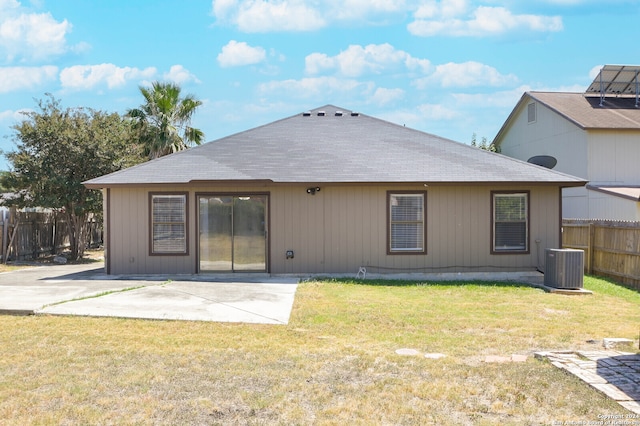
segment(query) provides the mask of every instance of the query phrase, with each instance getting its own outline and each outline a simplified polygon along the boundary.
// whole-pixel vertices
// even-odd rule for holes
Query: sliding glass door
[[[268,195],[202,195],[198,197],[199,213],[198,219],[199,227],[199,271],[236,272],[245,272],[250,271],[263,272],[267,271],[267,211]]]

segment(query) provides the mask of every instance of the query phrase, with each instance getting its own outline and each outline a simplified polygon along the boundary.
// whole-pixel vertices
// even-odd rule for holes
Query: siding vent
[[[306,116],[311,116],[311,112],[309,111],[305,111],[304,113],[303,111],[303,116],[308,117]]]
[[[342,116],[343,114],[343,112],[341,111],[336,111],[335,114],[335,116]]]
[[[320,116],[325,116],[325,111],[318,111],[317,115]]]
[[[528,112],[527,110],[528,116],[528,123],[532,123],[536,122],[537,118],[536,109],[536,103],[531,103],[529,104],[528,105]]]

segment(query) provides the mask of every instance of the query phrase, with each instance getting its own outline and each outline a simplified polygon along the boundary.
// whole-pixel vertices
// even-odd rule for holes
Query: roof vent
[[[351,114],[350,114],[352,117],[359,116],[359,113],[357,112],[351,112]]]
[[[336,111],[335,114],[335,116],[342,116],[343,114],[343,112],[341,111]]]
[[[303,111],[303,116],[310,116],[311,114],[311,112],[309,111],[305,111],[304,113]]]
[[[318,111],[317,115],[320,116],[325,116],[325,111]]]

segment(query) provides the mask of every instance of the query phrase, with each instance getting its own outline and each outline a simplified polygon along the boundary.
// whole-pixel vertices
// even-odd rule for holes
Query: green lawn
[[[44,316],[28,317],[0,316],[0,424],[402,424],[535,425],[566,421],[598,421],[598,414],[627,414],[624,410],[577,379],[531,356],[526,363],[488,364],[483,361],[487,355],[531,354],[536,350],[600,348],[600,344],[586,343],[606,337],[638,338],[640,294],[589,276],[584,285],[596,293],[590,296],[567,296],[551,294],[527,286],[478,283],[409,283],[307,282],[299,286],[289,326],[282,326]],[[447,354],[447,358],[436,360],[395,354],[400,347]]]

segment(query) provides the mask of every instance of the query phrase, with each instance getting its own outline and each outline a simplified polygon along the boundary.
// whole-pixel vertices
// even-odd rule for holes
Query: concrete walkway
[[[598,350],[596,351],[565,351],[539,352],[535,354],[536,358],[549,360],[553,365],[566,371],[576,376],[617,402],[625,408],[640,416],[640,354],[622,352],[614,350]]]
[[[116,276],[104,274],[103,263],[94,264],[38,266],[0,274],[0,313],[25,315],[32,314],[99,316],[149,319],[183,320],[275,324],[288,324],[297,286],[298,278],[273,278],[266,274],[251,274],[215,276],[211,275],[141,276]]]

